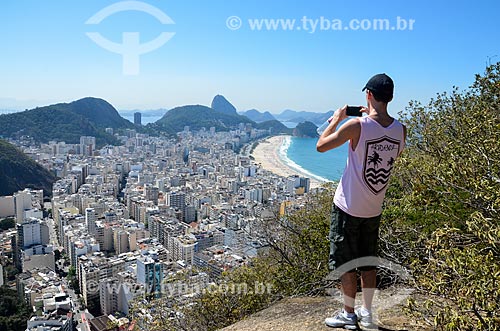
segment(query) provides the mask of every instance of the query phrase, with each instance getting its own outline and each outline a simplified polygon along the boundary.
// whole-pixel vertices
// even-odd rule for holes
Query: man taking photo
[[[403,150],[406,136],[406,128],[398,121],[389,115],[387,110],[388,104],[393,99],[394,85],[392,79],[385,74],[377,74],[368,81],[362,91],[366,91],[367,107],[360,108],[367,116],[350,119],[337,129],[341,121],[348,118],[346,112],[347,106],[337,109],[332,117],[329,125],[319,138],[316,150],[323,152],[336,148],[349,141],[348,158],[346,167],[335,192],[330,231],[330,244],[329,267],[333,271],[344,264],[359,258],[377,255],[377,244],[382,205],[394,162]],[[341,275],[341,281],[344,303],[344,308],[334,316],[325,319],[326,326],[357,330],[357,323],[366,327],[372,326],[372,303],[374,291],[376,287],[376,266],[360,266],[363,303],[361,307],[355,310],[355,300],[357,285],[356,268]]]

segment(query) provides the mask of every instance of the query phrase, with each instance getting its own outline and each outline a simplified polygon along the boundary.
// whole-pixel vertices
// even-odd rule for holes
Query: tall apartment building
[[[48,225],[44,221],[37,219],[31,219],[16,224],[17,233],[15,238],[14,255],[15,264],[18,270],[22,270],[23,264],[23,251],[39,245],[43,248],[38,249],[35,248],[34,254],[29,253],[29,256],[34,255],[43,255],[46,253],[42,246],[47,246],[50,241]],[[53,254],[51,249],[48,254]]]
[[[100,280],[104,278],[105,272],[101,272],[101,269],[104,270],[105,266],[103,262],[99,261],[98,262],[88,259],[86,255],[79,257],[78,264],[79,285],[82,295],[84,303],[88,306],[90,302],[96,303],[99,299],[99,284]]]
[[[189,208],[186,211],[186,194],[183,192],[172,192],[167,195],[167,205],[177,210],[177,217],[180,221],[189,222],[194,221],[196,215],[195,211],[191,210],[194,208]]]
[[[86,208],[85,211],[85,219],[87,230],[89,234],[96,234],[96,226],[97,214],[94,208]]]
[[[119,292],[120,284],[116,278],[106,278],[99,283],[99,293],[101,312],[103,315],[107,315],[116,313],[120,309],[118,308],[119,302]]]
[[[99,286],[103,279],[114,277],[117,277],[118,273],[124,271],[125,265],[125,259],[109,259],[104,257],[102,253],[94,253],[94,256],[80,256],[78,262],[78,272],[79,284],[83,299],[85,304],[89,306],[89,302],[100,305],[100,290]]]
[[[163,263],[148,256],[143,256],[137,259],[137,283],[144,284],[145,288],[146,295],[153,295],[157,297],[161,296],[161,285],[163,278]]]
[[[38,219],[31,219],[23,222],[17,225],[18,240],[18,244],[24,249],[28,248],[35,245],[45,245],[49,244],[50,239],[49,234],[49,230],[48,226],[45,221]]]
[[[139,112],[135,112],[134,115],[134,124],[137,125],[142,125],[142,114]]]
[[[77,266],[78,257],[89,253],[96,252],[100,252],[100,246],[96,239],[92,236],[88,234],[81,233],[78,231],[69,231],[67,238],[67,249],[66,251],[70,260],[71,265],[76,268]]]
[[[115,252],[117,255],[128,252],[137,250],[137,234],[136,229],[130,229],[114,228],[113,239]]]
[[[170,207],[176,208],[182,210],[186,204],[186,196],[184,192],[172,192],[168,194],[167,195],[167,205],[172,206]]]
[[[304,193],[308,193],[310,190],[310,178],[302,178],[301,176],[300,181],[300,187],[304,187]]]
[[[8,217],[11,216],[15,216],[15,210],[14,197],[12,196],[1,196],[0,199],[0,218]]]
[[[144,191],[145,199],[154,203],[154,205],[158,205],[159,192],[159,188],[154,186],[150,184],[146,184],[144,188]]]
[[[296,176],[289,176],[286,180],[286,191],[293,194],[294,193],[296,188],[300,187],[300,177],[295,175]]]
[[[3,265],[0,264],[0,287],[4,285],[5,284],[4,277]]]
[[[195,206],[191,205],[186,205],[183,210],[183,212],[182,217],[183,217],[182,221],[189,223],[196,221],[196,210]]]
[[[101,221],[97,221],[96,224],[96,228],[95,237],[98,243],[99,243],[100,249],[102,251],[113,251],[114,247],[113,228],[108,225],[108,224]]]
[[[185,236],[174,237],[170,237],[168,241],[168,249],[171,255],[172,261],[177,261],[181,260],[190,265],[193,263],[193,259],[196,248],[197,242],[194,236],[183,235]]]
[[[32,196],[29,191],[25,190],[24,191],[20,191],[14,194],[14,200],[15,214],[16,222],[21,224],[24,220],[24,211],[32,208]]]
[[[81,136],[80,139],[80,150],[82,155],[89,156],[93,156],[96,146],[96,138],[91,136]]]
[[[148,223],[148,228],[152,237],[158,239],[159,243],[163,245],[164,247],[168,247],[169,238],[185,234],[187,229],[188,225],[181,223],[175,218],[168,218],[160,216],[150,216]]]

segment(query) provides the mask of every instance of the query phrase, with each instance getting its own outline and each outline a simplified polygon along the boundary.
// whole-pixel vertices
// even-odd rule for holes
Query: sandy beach
[[[323,182],[311,177],[310,174],[305,173],[291,167],[283,161],[279,154],[280,148],[285,141],[285,139],[290,139],[290,136],[285,136],[281,135],[279,136],[274,136],[261,141],[254,150],[251,155],[254,157],[256,163],[261,165],[265,169],[280,176],[286,177],[294,175],[298,175],[302,177],[306,177],[310,178],[311,188],[319,187]]]

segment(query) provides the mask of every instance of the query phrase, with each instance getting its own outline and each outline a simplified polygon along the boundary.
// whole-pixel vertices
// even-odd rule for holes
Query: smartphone
[[[358,117],[362,116],[362,112],[361,111],[362,107],[358,106],[347,106],[347,108],[346,112],[347,116],[358,116]]]

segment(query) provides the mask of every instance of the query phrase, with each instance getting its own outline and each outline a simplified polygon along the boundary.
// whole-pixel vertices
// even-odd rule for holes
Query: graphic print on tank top
[[[385,136],[384,137],[366,141],[365,156],[364,162],[363,177],[365,183],[373,194],[378,194],[387,186],[394,163],[399,153],[401,141]]]

